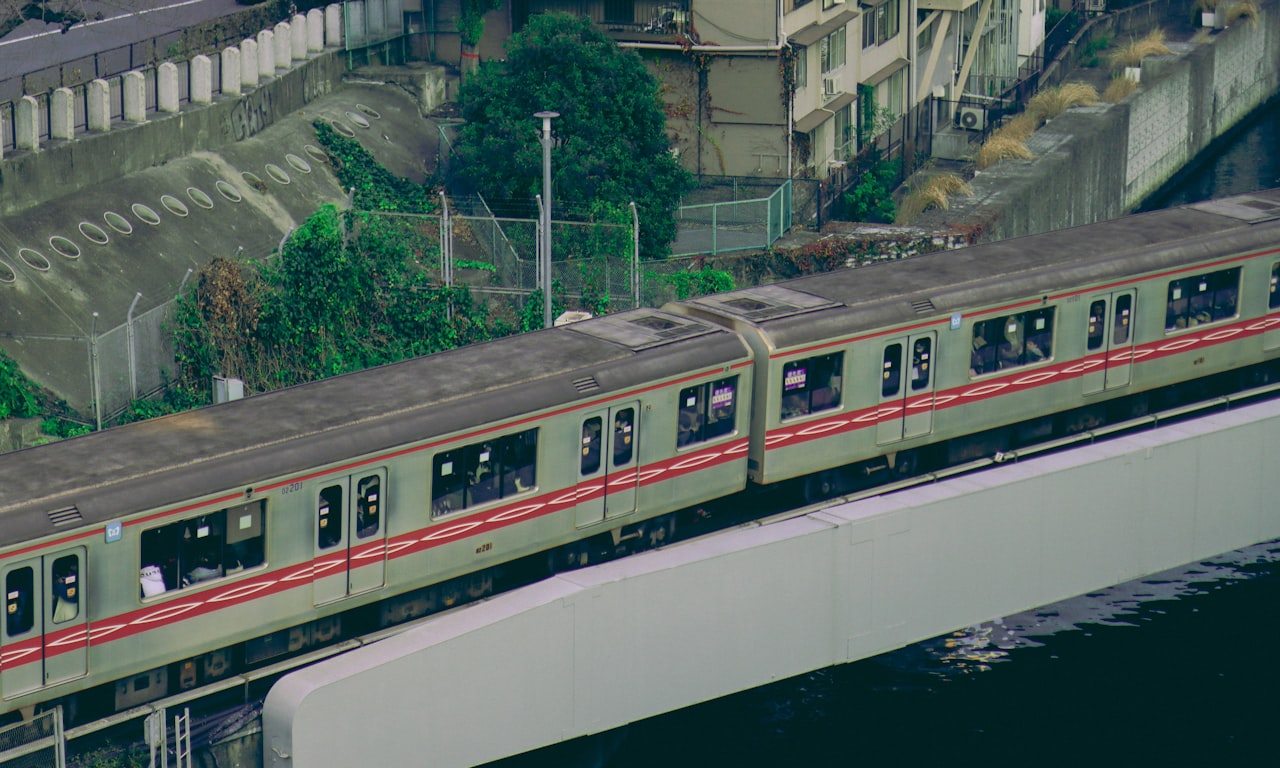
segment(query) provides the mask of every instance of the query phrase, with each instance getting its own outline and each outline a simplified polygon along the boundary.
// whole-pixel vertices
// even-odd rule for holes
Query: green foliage
[[[454,267],[458,269],[471,269],[487,271],[496,274],[498,268],[491,263],[477,260],[467,259],[459,259],[454,262]]]
[[[543,299],[544,295],[541,288],[530,293],[521,312],[520,323],[520,332],[526,332],[543,329],[545,324],[544,308]],[[564,299],[563,285],[557,280],[552,280],[552,311],[551,315],[553,320],[568,309]]]
[[[435,198],[426,188],[387,173],[359,144],[333,132],[326,123],[316,123],[317,136],[329,152],[343,184],[354,191],[355,211],[340,211],[333,205],[323,206],[292,233],[277,259],[263,263],[213,259],[179,301],[173,323],[180,374],[173,401],[160,406],[136,404],[127,418],[141,418],[208,401],[213,375],[238,376],[249,392],[263,391],[378,365],[509,334],[514,330],[510,321],[491,317],[487,305],[475,302],[466,288],[442,288],[422,265],[436,263],[439,233],[437,218],[416,215],[436,209]],[[492,270],[494,266],[478,262],[465,265]]]
[[[41,399],[40,388],[21,371],[17,363],[4,352],[0,351],[0,419],[9,418],[28,418],[38,415],[41,410]]]
[[[484,25],[484,15],[490,11],[501,7],[502,0],[461,0],[461,11],[455,19],[455,23],[459,33],[461,41],[464,45],[473,47],[477,45],[483,35]]]
[[[844,218],[851,221],[893,223],[896,212],[892,192],[897,183],[900,170],[901,160],[886,161],[880,158],[879,153],[873,152],[857,167],[858,179],[851,189],[842,196]]]
[[[49,417],[41,420],[40,429],[45,434],[60,438],[68,438],[88,434],[94,430],[91,426],[67,419],[58,417]]]
[[[327,121],[317,120],[314,124],[318,141],[328,153],[339,181],[344,188],[354,192],[352,208],[356,210],[413,213],[431,213],[438,210],[438,200],[430,189],[390,173],[357,141],[337,133]]]
[[[683,300],[691,298],[734,290],[736,286],[732,275],[726,271],[703,266],[699,271],[684,271],[662,276],[663,281],[674,287],[677,300]]]
[[[553,209],[560,216],[569,211],[596,221],[618,221],[616,214],[634,200],[639,210],[641,251],[645,258],[665,257],[677,231],[674,216],[681,195],[692,187],[692,178],[671,155],[658,84],[636,52],[622,49],[585,18],[560,13],[532,15],[527,26],[508,40],[506,62],[486,62],[461,86],[460,101],[465,122],[460,132],[457,167],[464,178],[489,199],[518,206],[518,214],[536,218],[535,196],[542,192],[541,124],[533,115],[548,108],[562,115],[552,123],[556,144],[552,151]],[[566,255],[557,245],[557,258]]]
[[[1088,40],[1084,46],[1082,46],[1080,53],[1080,65],[1086,67],[1096,67],[1102,64],[1102,53],[1111,47],[1112,40],[1110,36],[1106,35],[1097,35]]]

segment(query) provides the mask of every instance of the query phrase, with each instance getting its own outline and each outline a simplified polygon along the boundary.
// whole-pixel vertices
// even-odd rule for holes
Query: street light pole
[[[543,239],[542,246],[542,287],[544,306],[544,328],[552,327],[551,274],[551,174],[550,157],[552,140],[551,135],[551,120],[560,116],[557,112],[543,110],[534,115],[542,120],[541,142],[543,149],[543,187],[541,213],[543,225],[542,230]]]

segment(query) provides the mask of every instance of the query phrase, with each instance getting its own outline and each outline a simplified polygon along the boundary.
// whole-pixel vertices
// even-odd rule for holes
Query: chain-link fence
[[[717,184],[704,179],[692,198],[729,194],[733,195],[733,200],[683,205],[678,209],[678,235],[672,246],[673,256],[712,255],[728,251],[752,249],[766,249],[792,227],[792,183],[786,179],[779,186],[775,179],[770,186],[747,183],[729,176]],[[745,191],[766,192],[762,196],[745,199],[737,198]]]
[[[13,724],[0,729],[0,768],[64,768],[66,764],[61,707],[35,714],[30,720]]]

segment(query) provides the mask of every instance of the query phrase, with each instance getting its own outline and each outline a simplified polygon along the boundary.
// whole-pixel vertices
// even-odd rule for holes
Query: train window
[[[356,534],[358,539],[364,539],[377,535],[380,529],[381,495],[381,479],[377,474],[359,479],[356,486],[357,494]]]
[[[613,441],[613,466],[617,467],[626,465],[631,461],[634,451],[633,433],[634,417],[634,408],[625,408],[615,414]]]
[[[887,346],[884,351],[882,366],[882,397],[891,397],[899,394],[901,386],[901,364],[902,346],[899,342]]]
[[[34,625],[33,599],[34,595],[34,572],[32,567],[26,566],[10,571],[5,580],[6,606],[6,633],[11,638],[24,634],[32,629]]]
[[[1280,262],[1273,264],[1269,286],[1269,308],[1274,309],[1280,306],[1280,275]]]
[[[916,391],[928,387],[930,382],[931,338],[922,338],[916,340],[913,345],[911,376],[911,390]]]
[[[1099,349],[1103,344],[1105,336],[1105,322],[1106,300],[1098,300],[1091,303],[1089,313],[1087,335],[1087,350],[1092,351]]]
[[[1128,293],[1117,297],[1115,301],[1115,307],[1113,319],[1113,336],[1112,343],[1118,345],[1127,343],[1131,332],[1131,315],[1133,296]]]
[[[1166,331],[1175,331],[1236,316],[1240,271],[1239,266],[1207,274],[1173,280],[1169,282],[1166,315]]]
[[[677,448],[713,439],[732,433],[735,429],[737,376],[680,389],[677,422]]]
[[[1047,307],[1028,312],[981,321],[974,323],[970,372],[972,376],[976,376],[1044,361],[1052,357],[1051,349],[1054,320],[1054,307]]]
[[[535,485],[536,467],[537,429],[487,440],[437,454],[433,461],[432,516],[439,516],[517,494],[532,489]]]
[[[52,583],[51,588],[51,600],[53,607],[52,621],[56,624],[64,623],[75,619],[79,614],[79,602],[80,586],[78,582],[79,564],[79,556],[72,554],[55,559],[51,568]]]
[[[841,402],[844,352],[840,352],[786,363],[783,368],[783,379],[781,409],[781,418],[785,420],[816,412],[838,408]]]
[[[588,419],[583,423],[581,441],[582,451],[580,467],[581,475],[585,476],[593,474],[599,470],[600,462],[602,435],[602,417],[593,417]]]
[[[172,590],[181,589],[261,565],[265,560],[265,501],[253,501],[143,531],[141,535],[140,560],[140,580],[142,597],[152,597]]]
[[[317,505],[317,545],[320,550],[331,548],[338,544],[342,538],[344,507],[343,503],[344,489],[339,485],[324,487],[319,493]]]

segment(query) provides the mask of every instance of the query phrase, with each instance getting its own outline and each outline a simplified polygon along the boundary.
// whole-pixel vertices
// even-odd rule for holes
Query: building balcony
[[[589,18],[597,26],[609,36],[618,41],[671,43],[688,36],[690,29],[690,0],[579,0],[573,3],[562,0],[514,0],[512,6],[514,27],[518,29],[524,26],[531,15],[551,11],[565,11]]]

